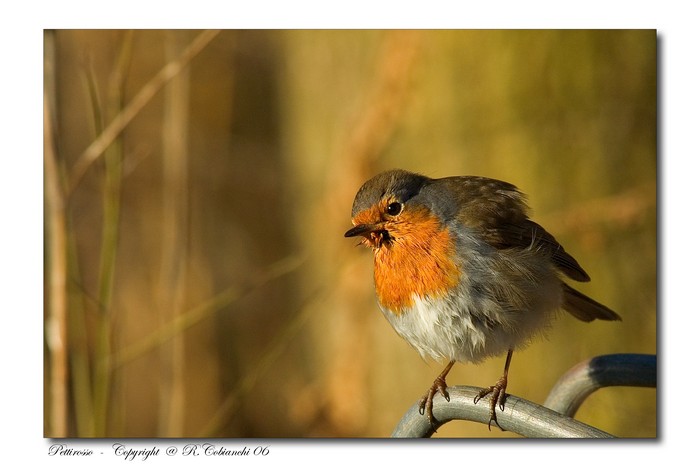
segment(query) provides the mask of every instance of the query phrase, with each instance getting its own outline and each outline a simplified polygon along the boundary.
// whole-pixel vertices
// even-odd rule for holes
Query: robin
[[[374,251],[374,281],[380,309],[395,331],[424,357],[448,362],[419,403],[419,410],[436,427],[432,411],[433,399],[438,392],[449,402],[446,377],[455,362],[481,362],[484,358],[507,353],[503,375],[495,384],[478,392],[474,404],[490,394],[490,429],[492,420],[499,427],[495,409],[497,404],[504,411],[509,368],[514,349],[523,347],[547,326],[554,313],[562,308],[581,321],[622,319],[615,312],[567,285],[562,277],[584,282],[591,279],[576,260],[541,226],[528,218],[525,197],[513,184],[478,176],[459,176],[435,179],[402,170],[391,170],[377,175],[364,183],[355,197],[352,209],[352,228],[345,233],[345,237],[362,237],[362,243]]]

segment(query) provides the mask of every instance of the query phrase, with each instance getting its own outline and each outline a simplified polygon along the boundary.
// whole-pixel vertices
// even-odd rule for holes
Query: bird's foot
[[[422,416],[424,413],[427,417],[431,427],[436,427],[438,424],[433,415],[433,399],[438,391],[449,403],[450,399],[448,392],[445,378],[441,373],[435,380],[424,397],[420,400],[419,407],[419,412]]]
[[[482,389],[474,399],[474,404],[478,403],[481,399],[490,394],[491,395],[490,402],[490,417],[488,425],[489,431],[491,430],[491,421],[503,431],[505,431],[500,425],[497,420],[495,408],[497,404],[503,412],[505,408],[505,400],[507,396],[506,392],[507,382],[507,377],[504,375],[497,381],[495,385]]]

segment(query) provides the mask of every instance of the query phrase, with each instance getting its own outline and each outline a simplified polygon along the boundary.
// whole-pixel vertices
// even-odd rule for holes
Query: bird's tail
[[[575,317],[585,322],[589,322],[595,319],[608,320],[621,320],[620,316],[610,309],[564,283],[562,283],[564,293],[563,308]]]

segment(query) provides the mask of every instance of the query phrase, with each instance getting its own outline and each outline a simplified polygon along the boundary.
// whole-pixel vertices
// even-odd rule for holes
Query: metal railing
[[[509,394],[506,400],[504,412],[497,409],[498,423],[503,429],[531,438],[615,438],[610,434],[572,418],[584,400],[597,389],[613,386],[656,387],[657,367],[655,355],[630,354],[616,354],[595,357],[580,363],[563,375],[555,385],[542,406]],[[431,437],[440,426],[453,420],[466,420],[489,424],[489,402],[487,398],[474,405],[474,398],[481,388],[462,386],[448,387],[450,402],[438,396],[434,399],[433,414],[438,423],[432,427],[426,417],[420,414],[417,402],[408,410],[392,433],[392,437],[404,438],[417,437]]]

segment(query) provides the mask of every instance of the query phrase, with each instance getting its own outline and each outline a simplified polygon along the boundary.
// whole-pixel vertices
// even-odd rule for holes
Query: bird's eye
[[[387,206],[386,211],[388,215],[394,216],[398,215],[401,211],[403,207],[401,203],[397,202],[392,202]]]

